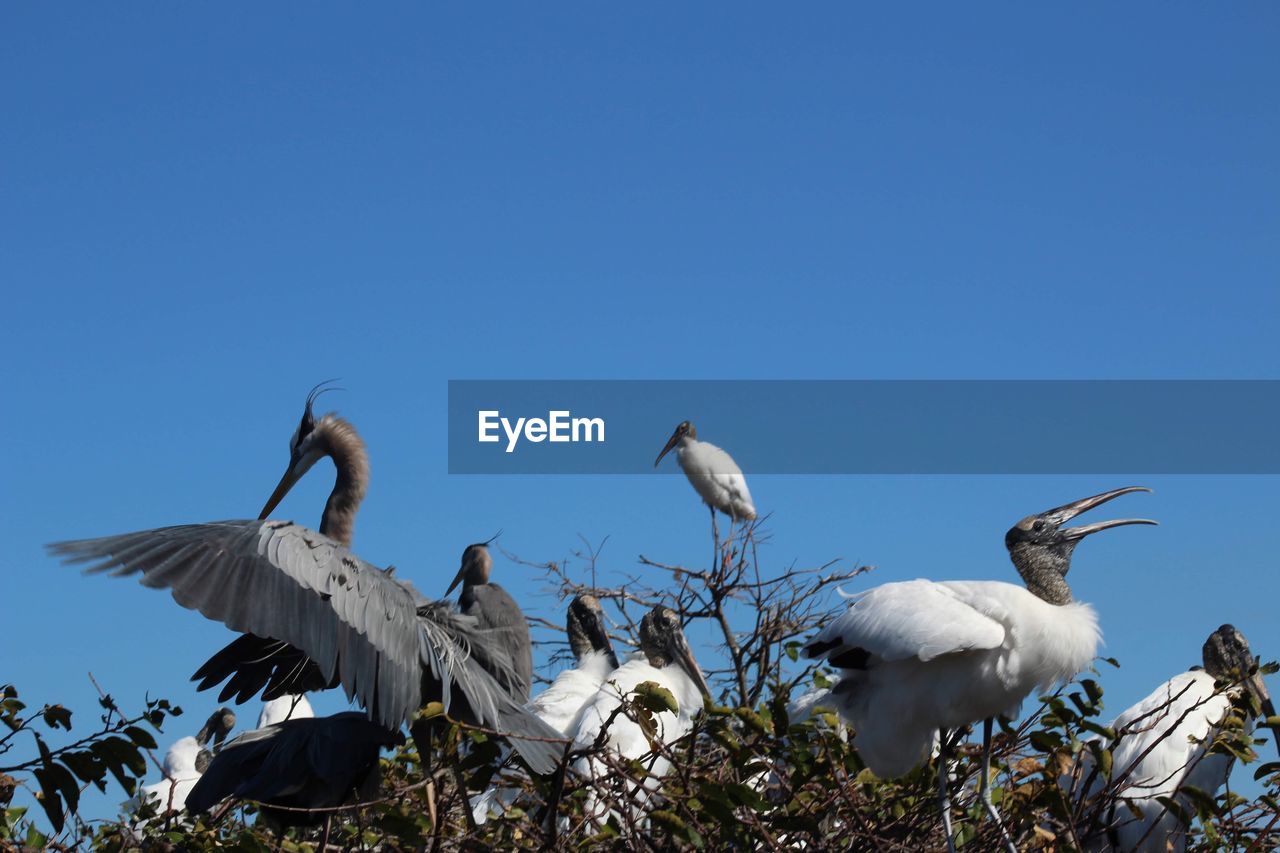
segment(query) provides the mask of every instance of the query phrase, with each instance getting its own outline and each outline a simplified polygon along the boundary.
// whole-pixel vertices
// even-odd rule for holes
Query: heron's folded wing
[[[243,520],[175,526],[100,538],[54,543],[48,550],[72,563],[87,563],[89,572],[109,571],[117,577],[141,572],[143,585],[169,589],[176,602],[236,631],[282,640],[303,651],[330,680],[336,673],[349,698],[357,698],[387,728],[398,728],[420,705],[420,633],[415,602],[420,598],[413,588],[364,561],[336,541],[292,522]]]
[[[947,586],[925,580],[883,584],[853,597],[846,612],[837,617],[805,647],[806,656],[827,658],[833,665],[862,670],[875,662],[905,660],[913,657],[927,662],[941,655],[971,650],[996,648],[1005,641],[1005,628],[1001,623],[967,603]]]

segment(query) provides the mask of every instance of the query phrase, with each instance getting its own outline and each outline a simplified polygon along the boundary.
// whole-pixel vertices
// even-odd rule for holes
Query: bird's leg
[[[948,751],[947,733],[946,729],[939,729],[939,753],[938,757],[939,773],[938,789],[942,820],[948,853],[955,853],[955,849],[952,834],[951,807],[948,789]]]
[[[708,504],[711,516],[711,522],[713,534],[713,561],[711,567],[713,573],[719,570],[720,564],[720,547],[716,515],[716,511],[714,507]]]
[[[470,806],[470,800],[466,785],[466,781],[460,768],[455,765],[452,769],[463,805],[463,811],[465,815],[469,830],[473,833],[478,829],[474,814]]]
[[[983,764],[982,773],[979,783],[979,796],[987,813],[999,829],[1006,847],[1011,853],[1018,852],[992,801],[989,786],[993,723],[993,718],[988,718],[984,721],[983,732]]]

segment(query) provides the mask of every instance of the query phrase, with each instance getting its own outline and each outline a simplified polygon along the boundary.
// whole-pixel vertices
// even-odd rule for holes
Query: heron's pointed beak
[[[467,566],[466,566],[465,562],[460,568],[452,581],[446,591],[445,596],[449,595],[463,582]]]
[[[711,692],[703,674],[700,669],[685,638],[682,633],[678,633],[673,639],[671,653],[673,658],[697,685],[701,693],[707,698],[711,699]]]
[[[1122,495],[1137,492],[1151,492],[1151,489],[1144,487],[1124,487],[1081,499],[1041,513],[1040,516],[1053,525],[1060,525],[1087,511],[1112,500]],[[1133,524],[1146,524],[1155,525],[1159,522],[1147,519],[1116,519],[1063,529],[1062,534],[1067,540],[1078,540],[1090,534],[1114,527]]]
[[[299,480],[306,471],[299,466],[291,463],[279,482],[274,491],[260,512],[259,519],[266,519]]]
[[[676,446],[682,436],[677,429],[672,435],[654,462],[654,467],[656,468],[664,456]]]

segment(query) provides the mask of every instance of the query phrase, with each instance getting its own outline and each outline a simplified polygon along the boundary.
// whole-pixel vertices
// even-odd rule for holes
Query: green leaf
[[[679,714],[679,705],[671,691],[651,681],[646,681],[636,686],[631,694],[639,706],[654,713],[659,713],[666,711],[675,714]]]
[[[42,709],[41,714],[46,725],[55,729],[59,726],[68,731],[71,731],[71,711],[63,706],[55,704],[56,705],[47,705]]]
[[[136,746],[146,749],[157,749],[157,743],[151,734],[145,730],[135,726],[129,726],[124,729],[124,732]]]

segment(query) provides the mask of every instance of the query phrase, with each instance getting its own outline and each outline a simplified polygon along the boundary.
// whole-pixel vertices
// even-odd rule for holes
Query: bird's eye
[[[1037,519],[1032,526],[1033,531],[1040,531],[1044,529],[1045,524],[1043,520]]]

